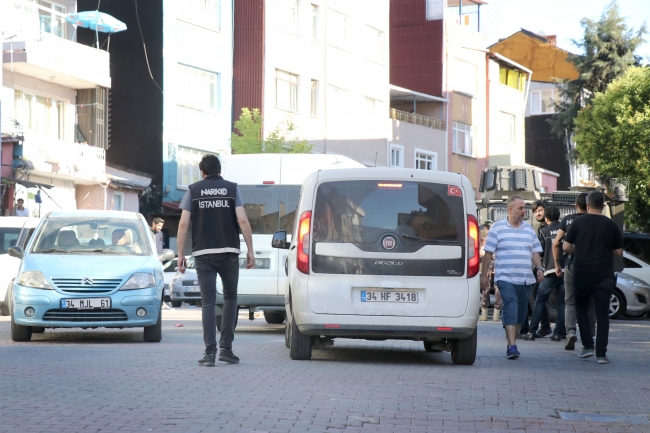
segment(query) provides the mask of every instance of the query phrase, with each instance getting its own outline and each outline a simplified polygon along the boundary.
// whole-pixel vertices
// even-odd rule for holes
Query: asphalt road
[[[199,367],[196,362],[203,354],[200,308],[184,308],[163,312],[163,342],[143,343],[141,330],[48,330],[43,334],[35,334],[30,343],[11,342],[9,317],[0,317],[0,432],[333,432],[515,431],[520,432],[650,432],[650,321],[613,321],[610,336],[610,365],[598,365],[594,358],[583,360],[548,338],[517,342],[523,357],[515,361],[505,359],[505,341],[500,323],[479,322],[479,345],[477,362],[471,367],[453,365],[448,353],[426,353],[421,342],[336,340],[334,347],[314,351],[312,361],[291,361],[284,345],[284,325],[268,325],[262,317],[250,322],[242,312],[235,336],[234,351],[241,359],[239,366],[220,363],[214,368]],[[559,412],[584,418],[591,412],[591,420],[573,421],[560,418]],[[606,423],[596,415],[610,414]]]

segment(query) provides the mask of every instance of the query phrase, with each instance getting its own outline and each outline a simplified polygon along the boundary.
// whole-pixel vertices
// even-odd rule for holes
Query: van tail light
[[[299,222],[298,242],[297,247],[297,269],[304,274],[309,274],[310,245],[311,241],[310,239],[311,217],[311,211],[306,211],[301,214]]]
[[[478,222],[476,217],[470,215],[468,218],[468,268],[467,277],[471,278],[475,276],[479,273],[480,260],[479,247],[479,237]]]

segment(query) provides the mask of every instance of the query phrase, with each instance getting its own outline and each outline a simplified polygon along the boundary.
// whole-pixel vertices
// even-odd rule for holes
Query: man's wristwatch
[[[540,269],[544,274],[546,270],[544,267],[540,267],[536,269],[539,271]]]

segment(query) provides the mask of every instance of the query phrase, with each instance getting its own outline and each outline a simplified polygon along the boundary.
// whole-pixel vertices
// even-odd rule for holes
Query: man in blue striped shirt
[[[516,337],[527,316],[528,304],[535,279],[539,282],[543,280],[545,271],[541,263],[540,253],[542,249],[537,236],[532,226],[524,221],[526,211],[524,200],[518,196],[511,196],[507,202],[508,217],[504,220],[497,221],[492,227],[485,242],[481,283],[482,287],[486,287],[490,284],[487,272],[493,254],[495,258],[495,283],[499,288],[503,302],[502,313],[502,322],[504,326],[508,343],[507,354],[507,359],[517,359],[520,355],[515,344]],[[531,271],[531,260],[536,269],[536,276]]]

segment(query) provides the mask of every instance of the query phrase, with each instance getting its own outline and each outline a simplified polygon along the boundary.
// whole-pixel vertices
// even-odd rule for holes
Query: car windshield
[[[111,218],[88,218],[61,217],[47,219],[38,233],[31,252],[45,254],[97,254],[142,256],[151,255],[149,233],[143,229],[142,223],[138,220],[134,220]]]

